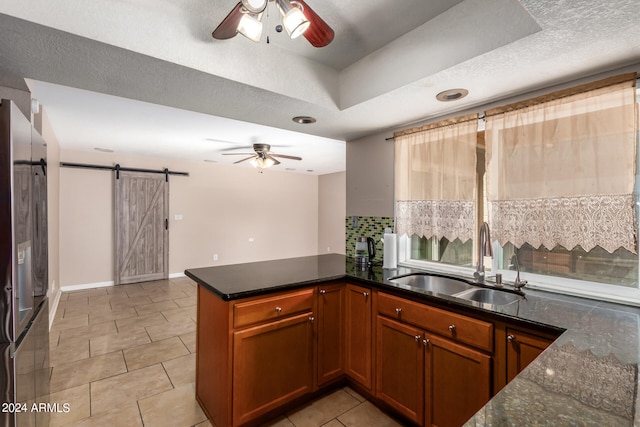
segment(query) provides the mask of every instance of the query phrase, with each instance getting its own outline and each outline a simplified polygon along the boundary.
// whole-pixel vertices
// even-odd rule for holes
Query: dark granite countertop
[[[640,425],[640,406],[638,402],[638,363],[640,359],[640,308],[540,291],[525,288],[526,299],[503,306],[488,306],[388,282],[390,277],[421,271],[403,267],[389,270],[376,267],[363,271],[344,255],[328,254],[316,256],[185,270],[186,275],[225,300],[232,300],[346,278],[383,289],[389,289],[430,300],[493,313],[497,316],[530,323],[549,326],[566,330],[557,340],[478,412],[466,425],[475,426],[625,426]]]

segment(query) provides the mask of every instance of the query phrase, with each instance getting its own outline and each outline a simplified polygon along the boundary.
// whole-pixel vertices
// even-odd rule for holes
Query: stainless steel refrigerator
[[[48,284],[47,265],[47,208],[46,143],[12,101],[2,99],[0,103],[0,405],[0,427],[46,426],[49,422],[49,384],[50,372],[48,352],[49,340],[48,302],[46,296]]]

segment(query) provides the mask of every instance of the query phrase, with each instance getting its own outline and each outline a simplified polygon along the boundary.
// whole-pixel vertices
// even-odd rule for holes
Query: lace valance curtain
[[[510,106],[497,111],[488,111],[486,121],[487,191],[493,238],[501,243],[512,242],[517,248],[526,242],[537,249],[542,245],[549,249],[559,245],[570,250],[579,245],[587,252],[598,245],[611,253],[621,247],[636,253],[636,224],[633,194],[637,121],[635,83],[637,77],[633,74],[598,82],[589,90],[560,97],[534,100],[527,106]]]
[[[399,235],[445,238],[452,241],[458,238],[464,242],[473,238],[475,228],[476,156],[477,126],[477,115],[471,115],[401,132],[395,133],[395,162],[396,230]]]

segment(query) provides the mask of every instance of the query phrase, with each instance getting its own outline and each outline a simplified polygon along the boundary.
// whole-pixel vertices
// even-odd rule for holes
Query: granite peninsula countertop
[[[223,266],[188,269],[185,274],[226,301],[307,286],[332,280],[347,279],[382,289],[393,290],[430,300],[492,313],[501,318],[564,329],[564,333],[535,360],[467,422],[465,426],[631,426],[640,425],[638,394],[638,363],[640,359],[640,308],[570,296],[539,291],[525,288],[526,299],[503,306],[479,306],[475,303],[392,283],[388,279],[395,276],[424,271],[410,268],[384,269],[378,266],[362,271],[346,256],[333,254]]]

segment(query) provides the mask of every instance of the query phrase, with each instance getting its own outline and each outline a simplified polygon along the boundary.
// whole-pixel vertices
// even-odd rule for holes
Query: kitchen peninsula
[[[526,298],[505,305],[487,306],[394,283],[389,278],[419,272],[409,268],[387,270],[377,267],[363,271],[343,255],[324,255],[186,270],[186,275],[198,283],[198,310],[196,396],[207,415],[218,426],[255,425],[347,381],[352,387],[378,405],[415,425],[526,425],[633,425],[637,418],[637,366],[639,358],[640,310],[634,307],[526,289]],[[422,375],[404,375],[409,364]],[[410,383],[395,383],[410,377]]]

